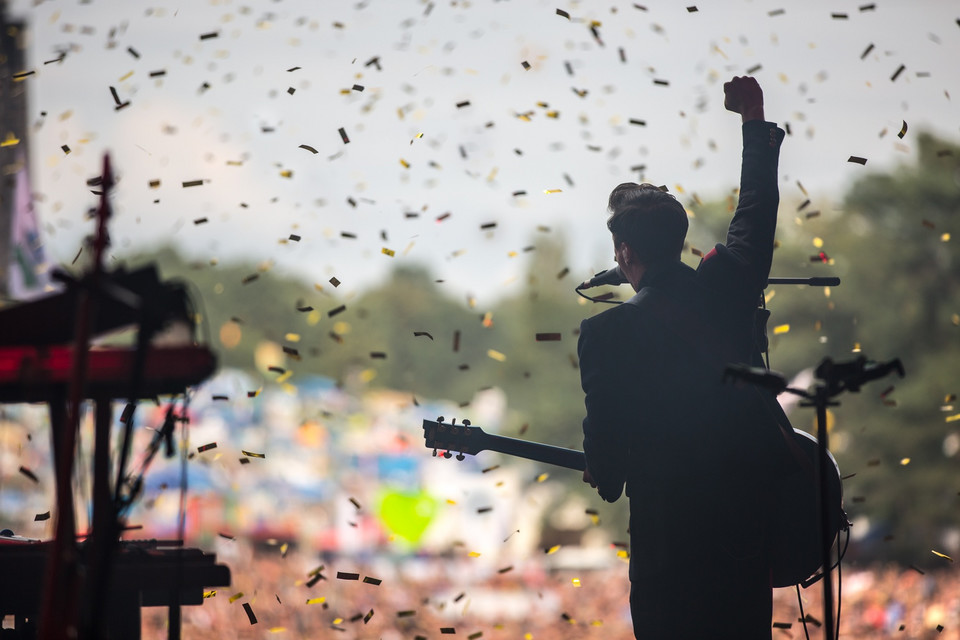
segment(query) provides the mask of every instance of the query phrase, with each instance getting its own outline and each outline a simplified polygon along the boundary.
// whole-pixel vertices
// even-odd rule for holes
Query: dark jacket
[[[743,154],[739,202],[725,242],[707,253],[696,271],[680,262],[648,266],[639,294],[627,304],[619,305],[582,322],[578,350],[586,410],[583,426],[586,463],[605,501],[617,500],[626,481],[629,496],[633,485],[645,478],[672,478],[728,466],[731,461],[745,461],[756,447],[746,446],[764,430],[763,425],[747,424],[755,390],[721,384],[723,367],[728,362],[756,363],[755,313],[771,267],[778,204],[777,167],[783,131],[771,123],[753,121],[743,124]]]

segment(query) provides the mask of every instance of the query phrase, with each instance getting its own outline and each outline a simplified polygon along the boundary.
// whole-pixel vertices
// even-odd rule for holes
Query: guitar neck
[[[489,450],[580,471],[585,469],[585,458],[582,451],[528,441],[485,433],[483,440],[483,448]]]

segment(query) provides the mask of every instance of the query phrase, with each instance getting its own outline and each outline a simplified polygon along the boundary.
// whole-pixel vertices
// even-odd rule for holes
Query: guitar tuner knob
[[[435,447],[432,452],[432,456],[435,457],[437,457],[438,453],[437,449]]]
[[[451,423],[451,425],[456,425],[456,418],[452,418]]]
[[[443,457],[447,459],[451,458],[452,457],[452,453],[450,451],[446,451],[443,453]]]
[[[462,425],[465,426],[469,426],[471,425],[471,421],[468,419],[463,419],[462,421]]]
[[[444,421],[444,416],[439,416],[436,420],[437,423],[443,423]]]
[[[463,453],[459,453],[456,457],[458,461],[462,461],[466,458],[465,457]]]

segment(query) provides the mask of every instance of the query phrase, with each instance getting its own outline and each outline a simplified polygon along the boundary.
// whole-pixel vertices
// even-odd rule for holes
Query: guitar
[[[818,458],[817,442],[814,437],[794,428],[795,448],[810,462],[806,469],[782,476],[778,484],[776,503],[768,521],[771,545],[772,582],[774,587],[785,587],[799,584],[805,587],[816,582],[822,564],[819,543],[819,494],[815,470]],[[585,456],[582,451],[486,433],[466,420],[460,425],[445,422],[442,416],[435,421],[423,420],[425,446],[445,458],[451,458],[456,451],[458,461],[483,451],[492,451],[580,471],[586,468]],[[843,508],[841,475],[835,460],[828,452],[831,464],[828,489],[830,500],[830,530],[835,538],[841,529],[849,526]]]

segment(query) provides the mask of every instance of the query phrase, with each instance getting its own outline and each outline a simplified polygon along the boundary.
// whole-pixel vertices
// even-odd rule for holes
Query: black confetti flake
[[[257,624],[257,619],[249,603],[243,603],[243,608],[246,613],[248,618],[251,625]]]

